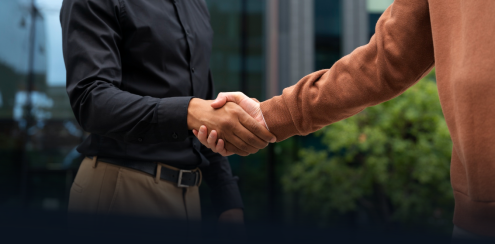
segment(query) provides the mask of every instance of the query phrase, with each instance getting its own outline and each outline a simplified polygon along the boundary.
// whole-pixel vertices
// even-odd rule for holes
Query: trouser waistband
[[[119,160],[114,159],[100,158],[96,156],[86,156],[93,160],[94,166],[92,167],[96,167],[98,161],[132,169],[148,174],[154,177],[156,181],[160,179],[171,182],[175,184],[179,187],[185,187],[200,186],[202,178],[201,172],[198,168],[191,170],[186,170],[178,169],[168,165],[162,163],[156,162],[138,162]]]

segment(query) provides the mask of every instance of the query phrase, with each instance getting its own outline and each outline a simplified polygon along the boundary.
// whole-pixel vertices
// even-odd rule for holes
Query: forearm
[[[69,93],[73,110],[76,118],[85,131],[127,142],[144,143],[151,144],[166,141],[176,141],[183,140],[188,136],[187,123],[187,109],[190,97],[152,98],[154,97],[136,95],[119,89],[108,83],[96,80],[89,86],[85,89],[80,88],[69,89]]]
[[[305,77],[295,85],[284,90],[282,95],[261,103],[261,108],[267,124],[271,131],[280,141],[294,135],[305,135],[313,132],[327,125],[349,117],[361,111],[366,108],[388,100],[400,94],[415,83],[433,67],[434,61],[432,37],[427,0],[396,0],[384,13],[378,22],[376,28],[376,33],[367,45],[357,49],[349,55],[340,60],[330,69],[316,72]]]

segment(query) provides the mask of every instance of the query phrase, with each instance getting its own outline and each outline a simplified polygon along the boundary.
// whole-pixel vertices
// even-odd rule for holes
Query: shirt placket
[[[191,94],[195,94],[194,78],[195,74],[194,60],[193,43],[192,41],[193,35],[190,25],[187,22],[185,17],[184,19],[183,7],[181,3],[181,1],[185,1],[183,0],[174,0],[174,5],[176,9],[179,22],[183,31],[187,45],[186,49],[189,55],[189,61],[188,59],[189,65],[190,80],[191,88]]]

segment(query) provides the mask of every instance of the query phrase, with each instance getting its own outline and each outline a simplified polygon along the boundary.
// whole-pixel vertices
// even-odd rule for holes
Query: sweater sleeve
[[[325,126],[349,117],[358,113],[366,108],[394,98],[406,90],[429,72],[434,65],[433,43],[428,4],[428,0],[395,0],[393,4],[384,12],[377,23],[375,34],[367,45],[357,48],[350,54],[342,58],[329,69],[315,72],[303,78],[295,85],[285,89],[281,96],[277,96],[262,103],[261,108],[267,124],[273,134],[277,136],[278,142],[294,135],[307,135]]]

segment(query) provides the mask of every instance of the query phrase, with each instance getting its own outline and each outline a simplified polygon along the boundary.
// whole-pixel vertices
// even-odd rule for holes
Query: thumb
[[[211,103],[211,107],[215,108],[216,109],[223,107],[227,102],[227,97],[221,93],[220,93],[215,100]]]
[[[215,108],[215,109],[223,107],[227,102],[233,102],[237,104],[239,104],[246,98],[248,98],[244,93],[240,92],[220,92],[214,102],[211,105],[211,107]]]

